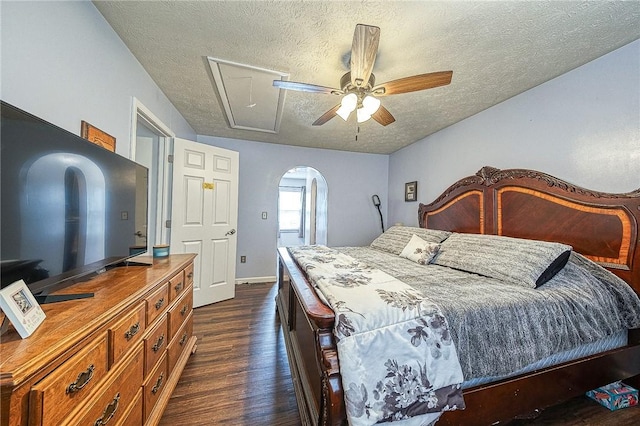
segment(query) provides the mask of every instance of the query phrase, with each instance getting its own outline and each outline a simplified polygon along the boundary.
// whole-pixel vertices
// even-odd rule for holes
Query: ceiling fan
[[[372,118],[383,126],[387,126],[395,121],[393,115],[382,105],[378,97],[423,90],[450,84],[453,71],[446,71],[429,73],[411,76],[376,85],[373,70],[378,48],[380,35],[380,27],[358,24],[355,29],[351,50],[350,71],[343,75],[340,80],[340,88],[333,88],[305,83],[279,80],[273,80],[273,86],[283,89],[325,94],[344,95],[340,104],[336,105],[315,121],[312,125],[322,125],[337,115],[347,121],[351,113],[356,110],[358,123],[363,122]]]

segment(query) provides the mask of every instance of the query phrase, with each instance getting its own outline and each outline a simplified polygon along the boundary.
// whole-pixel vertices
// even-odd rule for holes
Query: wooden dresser
[[[112,269],[87,281],[75,284],[53,294],[80,293],[95,293],[92,298],[42,305],[47,317],[31,337],[22,340],[14,329],[2,336],[0,345],[1,425],[154,425],[158,423],[188,359],[195,350],[196,338],[193,334],[192,312],[193,302],[193,254],[183,254],[153,260],[153,266],[128,266]]]

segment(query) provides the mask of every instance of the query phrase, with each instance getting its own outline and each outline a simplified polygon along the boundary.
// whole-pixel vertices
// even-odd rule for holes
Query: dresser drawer
[[[147,324],[151,324],[157,318],[166,311],[169,305],[168,283],[165,283],[157,288],[157,289],[145,297],[146,307],[146,318]]]
[[[168,370],[170,374],[173,370],[177,361],[182,353],[184,347],[193,334],[193,319],[191,311],[171,342],[168,348]]]
[[[194,278],[194,264],[190,263],[184,270],[185,284],[186,286],[190,286],[193,284]]]
[[[144,419],[147,420],[159,398],[166,384],[168,379],[167,361],[166,352],[165,354],[158,363],[155,368],[147,378],[143,387],[144,409]]]
[[[110,365],[112,366],[119,361],[128,350],[136,345],[142,338],[146,327],[145,318],[145,303],[140,303],[124,315],[122,319],[109,328],[110,352]]]
[[[74,419],[68,424],[77,425],[90,425],[123,424],[123,420],[131,413],[126,409],[136,402],[136,396],[138,396],[143,378],[143,367],[144,361],[143,346],[140,342],[134,349],[131,356],[127,357],[113,372],[108,381],[86,407],[81,410],[81,416],[79,420]]]
[[[143,402],[142,387],[140,387],[137,394],[134,398],[134,401],[126,412],[124,413],[123,418],[116,426],[131,426],[135,425],[139,426],[143,425]]]
[[[186,291],[175,305],[171,309],[169,312],[169,339],[171,340],[176,334],[186,318],[192,310],[193,302],[193,292],[190,285]]]
[[[184,291],[186,286],[185,277],[184,271],[177,274],[169,280],[169,298],[170,302],[176,300]]]
[[[153,328],[147,335],[144,340],[145,354],[145,366],[144,371],[145,377],[150,373],[167,348],[169,340],[167,330],[167,315],[163,315],[161,318]]]
[[[50,425],[59,424],[63,417],[67,416],[72,409],[87,399],[100,381],[107,375],[108,367],[108,349],[107,334],[103,333],[38,383],[31,388],[30,399],[30,417],[34,424]]]

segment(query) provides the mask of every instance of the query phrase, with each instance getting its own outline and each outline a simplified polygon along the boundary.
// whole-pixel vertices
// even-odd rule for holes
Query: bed
[[[457,181],[432,203],[418,206],[419,228],[452,232],[454,236],[493,235],[523,239],[561,243],[572,247],[571,262],[584,256],[622,279],[636,294],[640,293],[640,257],[638,227],[640,216],[640,190],[625,194],[612,194],[587,190],[540,172],[521,169],[500,170],[486,166],[474,175]],[[624,331],[623,343],[612,343],[602,349],[590,349],[585,355],[534,366],[514,375],[477,382],[463,388],[465,410],[445,411],[438,421],[439,425],[478,425],[499,424],[521,416],[528,416],[599,386],[622,379],[633,385],[640,385],[640,329],[636,327]],[[345,395],[335,328],[339,322],[325,297],[318,292],[308,272],[294,260],[289,249],[279,248],[278,253],[278,280],[277,309],[282,326],[297,399],[302,421],[306,425],[339,425],[348,423]],[[344,252],[349,255],[353,253],[347,248]]]

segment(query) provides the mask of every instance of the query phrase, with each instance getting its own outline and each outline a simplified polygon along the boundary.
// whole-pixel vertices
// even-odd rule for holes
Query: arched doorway
[[[279,183],[278,212],[278,232],[277,241],[278,247],[285,246],[294,246],[314,244],[327,244],[327,196],[328,190],[326,181],[320,172],[309,166],[297,166],[286,172],[282,177]]]

